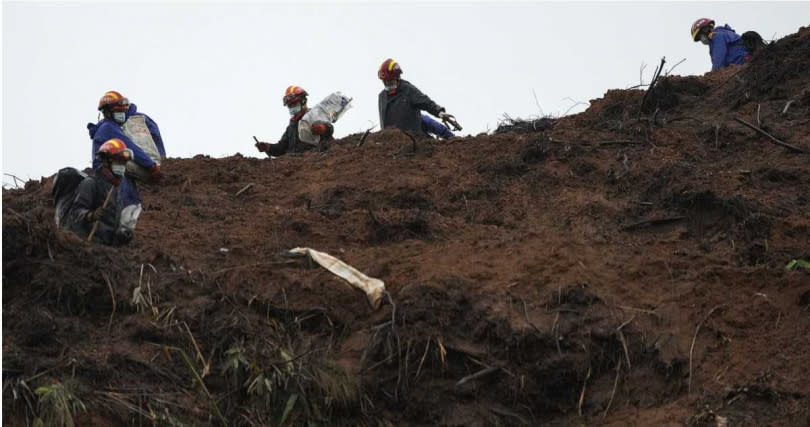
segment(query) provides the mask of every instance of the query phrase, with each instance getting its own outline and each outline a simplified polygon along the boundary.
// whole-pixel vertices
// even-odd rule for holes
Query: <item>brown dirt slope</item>
[[[669,77],[660,82],[641,107],[644,90],[610,90],[584,113],[500,133],[445,141],[415,141],[395,129],[371,134],[361,147],[358,134],[337,141],[329,151],[270,159],[198,157],[166,161],[167,179],[159,187],[144,189],[145,209],[132,245],[119,249],[92,246],[53,228],[49,178],[3,194],[3,416],[6,426],[73,417],[77,425],[533,425],[721,425],[806,425],[810,420],[810,271],[784,268],[791,259],[810,259],[810,156],[781,147],[733,120],[740,117],[791,144],[810,151],[810,28],[776,42],[747,65],[697,77]],[[298,245],[325,251],[386,282],[389,295],[381,310],[371,311],[362,295],[325,271],[283,254]]]

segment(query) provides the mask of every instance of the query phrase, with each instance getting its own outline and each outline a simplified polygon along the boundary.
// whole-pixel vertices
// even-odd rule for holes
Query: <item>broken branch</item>
[[[112,303],[112,309],[108,324],[108,335],[111,331],[111,327],[116,309],[116,302],[113,288],[111,282],[107,273],[101,273],[106,282],[108,286],[110,292]]]
[[[591,373],[591,367],[589,366],[586,376],[585,381],[584,379],[582,390],[579,398],[578,405],[578,412],[579,416],[582,416],[582,408],[584,401],[585,394],[586,390],[587,382],[589,380]]]
[[[718,305],[711,309],[699,324],[697,325],[690,348],[689,357],[689,364],[688,387],[688,394],[691,394],[692,377],[693,355],[694,346],[700,329],[703,324],[709,317],[715,311],[723,305]]]
[[[604,413],[603,412],[602,419],[604,420],[608,413],[615,396],[616,391],[620,373],[622,361],[619,359],[616,369],[616,376],[615,376],[613,389],[608,403]]]
[[[235,192],[235,197],[237,197],[241,194],[249,189],[255,185],[252,183],[250,183],[248,184],[237,192],[236,194]]]
[[[676,216],[672,217],[653,219],[647,220],[636,223],[622,228],[623,231],[631,231],[640,228],[648,226],[663,225],[683,220],[687,217],[683,216]]]
[[[456,387],[460,386],[469,381],[488,375],[497,371],[501,369],[500,367],[489,367],[467,376],[458,381],[455,385]]]
[[[734,120],[769,138],[772,142],[776,144],[790,149],[799,152],[803,153],[807,153],[807,151],[801,148],[791,145],[780,140],[775,137],[767,132],[758,127],[739,118],[735,117]]]

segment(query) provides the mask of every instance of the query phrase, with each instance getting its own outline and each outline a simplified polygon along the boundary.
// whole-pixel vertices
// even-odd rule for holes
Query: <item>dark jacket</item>
[[[378,98],[378,103],[381,128],[396,127],[413,135],[423,137],[427,136],[422,126],[421,110],[436,116],[444,110],[416,87],[405,80],[401,80],[399,85],[395,91],[382,90]]]
[[[87,221],[88,213],[92,212],[103,205],[108,193],[112,187],[112,195],[94,236],[92,241],[108,245],[119,245],[129,240],[125,237],[117,234],[119,227],[123,204],[121,186],[119,181],[111,176],[111,174],[97,171],[96,176],[90,176],[86,178],[79,184],[72,208],[70,229],[86,240],[91,231],[95,221]]]
[[[710,43],[710,54],[712,62],[712,71],[727,67],[732,64],[741,65],[746,62],[746,56],[748,53],[745,49],[743,40],[729,25],[714,28]]]
[[[291,121],[277,144],[270,144],[267,152],[268,156],[280,156],[286,153],[294,153],[307,151],[315,147],[311,145],[301,142],[298,135],[298,126],[300,120],[308,110],[303,109],[289,120]]]

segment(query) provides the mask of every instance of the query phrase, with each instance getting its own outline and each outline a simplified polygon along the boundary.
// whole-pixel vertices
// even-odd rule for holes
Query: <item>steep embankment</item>
[[[79,425],[161,424],[302,425],[307,420],[350,425],[635,424],[748,424],[799,425],[809,420],[810,273],[784,268],[791,259],[810,259],[810,156],[780,147],[733,119],[742,118],[793,145],[810,149],[810,30],[804,28],[761,52],[750,65],[697,77],[668,77],[646,96],[641,90],[611,90],[581,115],[505,125],[498,134],[441,141],[413,141],[397,130],[348,137],[335,143],[330,151],[268,159],[194,157],[166,161],[166,182],[143,191],[145,209],[132,245],[121,250],[89,245],[54,229],[48,179],[3,194],[3,416],[9,426],[68,414],[47,398],[73,396],[87,408],[73,411]],[[298,245],[331,253],[385,283],[390,294],[380,311],[371,311],[362,295],[325,271],[283,254]],[[33,389],[49,385],[39,402]]]

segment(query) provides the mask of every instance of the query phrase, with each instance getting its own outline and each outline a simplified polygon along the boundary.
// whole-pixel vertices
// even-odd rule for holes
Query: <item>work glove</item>
[[[110,212],[110,207],[99,207],[94,210],[89,212],[86,217],[87,222],[93,222],[98,221]]]
[[[317,122],[311,125],[311,131],[313,135],[323,136],[327,138],[331,137],[333,130],[332,126],[330,124],[323,122]]]
[[[270,148],[270,143],[264,142],[256,142],[255,146],[259,152],[268,152]]]
[[[151,169],[151,181],[154,182],[159,182],[163,177],[159,164],[155,164]]]
[[[449,114],[444,111],[441,111],[438,115],[438,116],[444,123],[446,126],[448,123],[453,126],[453,130],[458,131],[462,130],[461,126],[457,123],[454,116]]]

